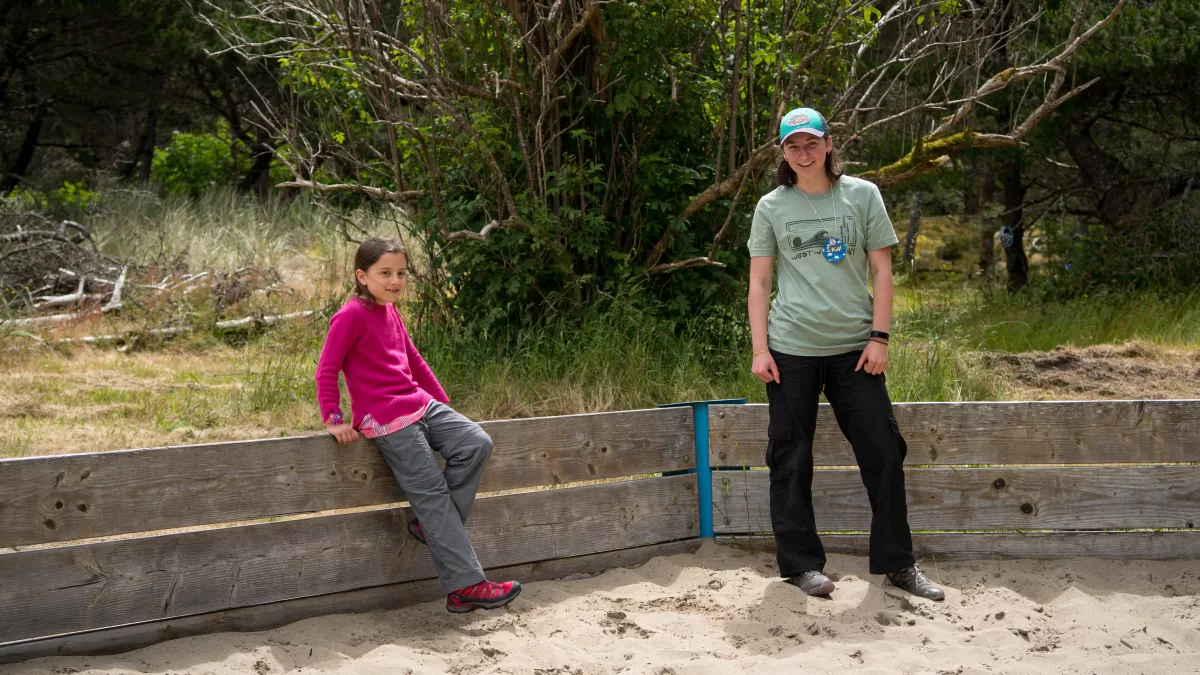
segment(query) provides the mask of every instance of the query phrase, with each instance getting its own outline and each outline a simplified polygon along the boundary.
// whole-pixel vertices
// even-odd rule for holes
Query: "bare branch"
[[[882,187],[902,182],[922,174],[932,172],[949,160],[948,154],[969,149],[977,149],[1020,146],[1021,142],[1011,136],[995,134],[981,134],[973,132],[962,132],[946,138],[925,141],[900,160],[890,165],[858,175],[859,177],[874,182]]]
[[[652,266],[646,270],[646,276],[654,276],[662,273],[675,271],[688,268],[710,266],[725,268],[725,264],[711,259],[707,257],[698,257],[666,264]]]
[[[406,202],[419,198],[426,193],[422,190],[394,191],[381,188],[356,184],[327,184],[306,180],[295,180],[278,183],[276,187],[287,187],[307,189],[319,192],[340,193],[357,193],[392,202]]]
[[[749,160],[745,163],[730,176],[721,182],[711,185],[698,195],[692,198],[684,208],[677,221],[668,226],[649,255],[647,265],[651,268],[655,268],[674,236],[678,223],[685,221],[713,202],[728,196],[741,186],[749,174],[758,170],[777,154],[778,147],[774,140],[769,140],[754,151]]]
[[[1061,97],[1046,100],[1011,134],[1016,138],[1023,138],[1043,119],[1054,110],[1098,82],[1100,78],[1095,78],[1086,83],[1076,87]],[[1051,93],[1055,93],[1065,79],[1065,70],[1056,77],[1056,85]]]
[[[599,11],[599,3],[591,0],[585,0],[585,8],[582,16],[571,29],[560,41],[555,49],[544,57],[535,69],[533,75],[536,80],[541,73],[545,72],[551,60],[561,60],[567,51]],[[556,14],[559,6],[557,4],[551,12],[552,18]]]
[[[743,179],[738,188],[737,192],[733,198],[725,221],[713,240],[708,258],[715,258],[717,249],[727,229],[731,222],[739,201],[743,189],[751,174],[747,173],[743,175]]]
[[[500,228],[507,228],[528,231],[528,224],[522,219],[518,217],[512,217],[503,221],[493,220],[483,227],[480,232],[476,232],[469,230],[462,230],[444,233],[444,236],[448,242],[467,240],[485,241],[492,232]]]
[[[936,139],[946,135],[972,111],[978,99],[1001,90],[1017,82],[1025,80],[1045,72],[1052,72],[1062,69],[1067,60],[1088,40],[1115,18],[1128,0],[1120,0],[1105,18],[1099,21],[1081,35],[1070,41],[1062,51],[1052,59],[1044,63],[1020,67],[1011,67],[993,76],[980,86],[973,97],[963,103],[953,115],[947,118],[929,135],[929,139]]]

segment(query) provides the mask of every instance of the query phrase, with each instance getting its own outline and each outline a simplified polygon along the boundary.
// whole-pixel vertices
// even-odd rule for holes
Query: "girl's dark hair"
[[[407,263],[408,255],[407,250],[399,240],[392,238],[372,237],[362,242],[356,252],[354,264],[355,271],[362,269],[365,272],[379,260],[384,254],[395,253],[404,254]],[[355,289],[354,294],[361,299],[374,303],[375,299],[366,286],[360,283],[355,272],[354,279]]]
[[[835,183],[843,175],[841,159],[836,149],[832,149],[826,156],[824,166],[826,175],[831,184]],[[779,185],[785,187],[795,187],[797,175],[785,158],[780,164],[776,173],[776,179]],[[822,128],[829,129],[828,124],[822,115]],[[831,139],[830,134],[824,137]]]

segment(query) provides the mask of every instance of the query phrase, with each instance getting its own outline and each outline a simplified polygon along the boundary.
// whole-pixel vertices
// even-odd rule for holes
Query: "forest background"
[[[825,111],[847,173],[879,183],[901,240],[893,255],[899,289],[888,385],[895,400],[990,400],[1012,398],[1175,398],[1200,396],[1200,232],[1194,215],[1200,198],[1200,5],[1192,1],[726,0],[478,0],[50,1],[4,1],[0,11],[0,457],[306,433],[319,430],[312,375],[328,318],[345,299],[355,243],[374,233],[401,237],[411,251],[413,278],[403,309],[416,342],[461,410],[478,419],[624,409],[699,398],[764,397],[749,369],[745,243],[756,200],[773,187],[778,116],[799,104]]]

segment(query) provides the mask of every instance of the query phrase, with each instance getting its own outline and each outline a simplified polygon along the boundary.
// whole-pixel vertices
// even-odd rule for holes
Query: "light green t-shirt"
[[[750,256],[775,256],[778,270],[778,291],[771,307],[768,322],[768,345],[774,350],[796,356],[829,356],[866,348],[874,315],[868,284],[869,266],[866,251],[889,247],[898,241],[877,185],[861,179],[843,176],[828,193],[806,196],[800,189],[779,187],[759,199],[754,215],[748,245]],[[829,262],[822,253],[831,237],[845,242],[845,257],[839,262]]]

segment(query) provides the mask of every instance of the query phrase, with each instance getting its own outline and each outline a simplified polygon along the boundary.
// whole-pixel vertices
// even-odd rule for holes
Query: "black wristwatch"
[[[889,333],[884,331],[872,330],[869,337],[872,338],[881,338],[885,340],[889,340]]]

